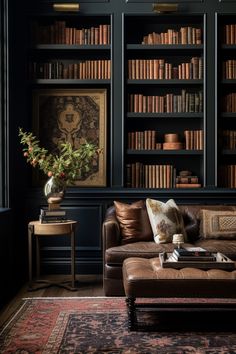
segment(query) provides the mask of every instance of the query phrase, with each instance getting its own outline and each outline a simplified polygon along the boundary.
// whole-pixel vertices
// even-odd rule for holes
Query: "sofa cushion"
[[[172,243],[158,244],[153,241],[151,242],[137,242],[123,245],[110,248],[106,250],[105,259],[105,263],[109,265],[113,265],[115,266],[122,265],[124,259],[131,257],[137,257],[148,258],[159,257],[159,253],[164,252],[172,252],[176,246]],[[191,247],[191,244],[185,243],[182,247]]]
[[[116,212],[116,216],[118,220],[120,227],[122,240],[122,244],[133,242],[142,241],[152,241],[153,239],[151,226],[149,220],[147,213],[146,208],[144,201],[140,200],[140,201],[134,203],[130,205],[116,201],[114,201]]]
[[[231,259],[236,261],[236,244],[235,240],[230,240],[212,239],[202,239],[195,242],[194,247],[201,247],[205,249],[210,252],[215,253],[219,252],[225,255]]]
[[[184,238],[186,241],[186,235],[184,227],[183,217],[174,200],[172,198],[165,203],[160,201],[148,198],[146,201],[147,210],[152,229],[155,242],[160,243],[172,242],[172,238],[173,234],[180,233],[184,234]]]
[[[200,233],[203,238],[216,239],[236,239],[236,211],[224,210],[207,210],[203,209],[201,212],[201,224]]]

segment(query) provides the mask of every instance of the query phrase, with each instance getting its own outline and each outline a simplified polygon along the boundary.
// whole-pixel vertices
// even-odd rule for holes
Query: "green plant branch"
[[[55,155],[51,154],[48,150],[40,146],[39,140],[30,132],[24,132],[22,128],[19,128],[20,143],[24,145],[23,150],[23,154],[26,159],[26,161],[32,165],[32,167],[37,167],[45,173],[49,177],[53,176],[66,184],[66,185],[73,184],[75,180],[80,178],[85,173],[89,172],[92,168],[92,164],[96,154],[102,152],[95,145],[87,142],[87,141],[80,145],[79,149],[73,149],[72,145],[68,142],[62,143],[59,147],[60,153]]]

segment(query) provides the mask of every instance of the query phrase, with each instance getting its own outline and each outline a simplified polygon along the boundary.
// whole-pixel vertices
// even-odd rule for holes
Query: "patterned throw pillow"
[[[236,211],[224,210],[219,211],[215,210],[206,210],[202,209],[201,212],[200,233],[203,238],[214,239],[236,239]]]
[[[172,198],[165,203],[157,200],[150,199],[146,199],[147,210],[152,229],[155,242],[158,243],[163,243],[172,242],[172,235],[178,233],[182,233],[184,236],[186,242],[186,234],[184,229],[184,225],[182,215],[175,202]]]

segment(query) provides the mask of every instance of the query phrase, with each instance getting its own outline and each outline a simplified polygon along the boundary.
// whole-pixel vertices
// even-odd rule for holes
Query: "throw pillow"
[[[197,241],[200,237],[199,232],[199,227],[200,223],[199,219],[188,210],[188,208],[185,208],[181,210],[181,207],[180,210],[183,218],[184,226],[184,227],[188,241],[189,242],[193,242]]]
[[[173,199],[168,200],[166,203],[157,200],[149,199],[149,197],[146,201],[147,210],[150,222],[153,232],[154,239],[156,243],[161,243],[172,242],[172,238],[173,234],[182,233],[186,242],[186,232],[185,234],[183,219],[181,213]]]
[[[127,204],[116,201],[114,203],[116,211],[116,215],[120,226],[122,241],[123,244],[134,242],[143,241],[153,241],[152,231],[144,201],[141,200],[132,204]]]
[[[203,238],[214,239],[236,239],[236,211],[226,210],[206,210],[202,209],[201,212],[200,233]]]

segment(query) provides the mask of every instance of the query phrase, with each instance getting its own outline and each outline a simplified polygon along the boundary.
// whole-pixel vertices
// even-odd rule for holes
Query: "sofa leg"
[[[127,297],[126,300],[127,307],[128,313],[128,329],[131,331],[135,330],[137,327],[137,318],[136,313],[135,298],[133,297]]]

